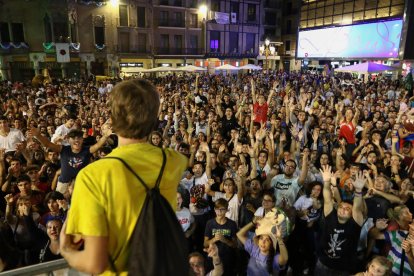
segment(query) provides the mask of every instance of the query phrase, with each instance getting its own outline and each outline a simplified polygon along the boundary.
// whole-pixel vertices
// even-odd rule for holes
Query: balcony
[[[208,52],[210,53],[206,53],[205,57],[208,58],[215,58],[222,59],[231,58],[235,59],[248,58],[256,58],[258,55],[258,53],[253,53],[249,52],[243,53],[230,53],[212,52]]]
[[[159,3],[159,5],[167,6],[178,7],[183,7],[183,5],[185,2],[185,0],[160,0]]]
[[[158,26],[161,27],[169,27],[180,28],[184,28],[185,26],[185,21],[183,20],[161,20],[158,22]]]
[[[154,54],[157,55],[204,55],[204,52],[202,48],[166,48],[158,47],[154,49]]]
[[[117,53],[134,54],[146,55],[151,54],[151,51],[145,46],[140,46],[140,45],[133,47],[131,47],[123,45],[114,45],[116,50],[117,50]]]

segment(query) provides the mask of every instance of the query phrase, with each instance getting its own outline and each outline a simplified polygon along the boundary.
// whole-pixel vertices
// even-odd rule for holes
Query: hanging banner
[[[69,43],[55,43],[56,50],[57,62],[62,63],[68,63],[70,62],[70,58]]]
[[[219,24],[228,24],[230,23],[229,19],[229,15],[228,13],[216,12],[214,14],[214,18],[218,25]]]

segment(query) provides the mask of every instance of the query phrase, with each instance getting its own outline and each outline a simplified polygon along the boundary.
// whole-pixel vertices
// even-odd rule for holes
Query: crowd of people
[[[234,75],[190,74],[146,78],[157,88],[160,101],[157,120],[146,141],[150,146],[177,151],[189,159],[178,184],[176,214],[186,236],[189,253],[188,263],[195,275],[254,275],[414,275],[414,226],[412,219],[414,208],[414,100],[403,79],[392,80],[380,75],[365,82],[348,76],[273,71]],[[0,185],[2,199],[0,203],[0,271],[61,258],[59,234],[72,203],[71,199],[78,173],[90,164],[111,154],[118,146],[117,128],[132,121],[145,118],[131,118],[121,109],[115,118],[110,106],[111,92],[118,81],[83,81],[56,80],[48,84],[37,86],[27,83],[0,82]],[[78,205],[76,213],[82,212]],[[93,205],[85,203],[84,208]]]

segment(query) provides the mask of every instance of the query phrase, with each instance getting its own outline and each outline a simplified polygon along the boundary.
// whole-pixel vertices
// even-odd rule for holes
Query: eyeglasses
[[[273,202],[273,200],[271,199],[264,199],[261,201],[266,202]]]
[[[292,165],[285,165],[285,169],[286,168],[296,169],[296,166]]]
[[[215,208],[215,211],[218,212],[226,212],[229,210],[225,208]]]

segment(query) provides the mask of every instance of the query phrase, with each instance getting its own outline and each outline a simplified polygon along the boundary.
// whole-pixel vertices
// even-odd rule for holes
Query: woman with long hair
[[[27,265],[35,264],[37,261],[39,242],[41,240],[42,232],[37,226],[37,222],[40,217],[38,213],[32,211],[32,205],[30,201],[30,197],[22,196],[17,199],[16,204],[16,211],[14,216],[12,210],[15,200],[13,195],[9,194],[5,196],[6,204],[7,202],[6,213],[6,221],[12,230],[15,245],[20,252],[20,257],[19,264],[24,266]]]
[[[248,238],[248,231],[255,227],[260,218],[255,217],[252,222],[244,226],[237,234],[238,239],[244,246],[244,248],[250,256],[249,262],[247,268],[247,276],[268,275],[278,275],[279,271],[283,270],[288,260],[288,252],[282,237],[282,230],[276,225],[276,234],[270,233],[258,235],[253,238]]]

